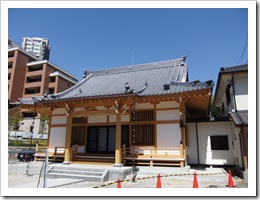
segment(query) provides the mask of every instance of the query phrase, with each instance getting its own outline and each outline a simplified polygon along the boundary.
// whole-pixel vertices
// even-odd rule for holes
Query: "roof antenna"
[[[134,65],[134,50],[132,50],[132,65]]]

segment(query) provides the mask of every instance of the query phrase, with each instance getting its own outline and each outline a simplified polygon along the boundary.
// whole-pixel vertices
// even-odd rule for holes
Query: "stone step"
[[[100,172],[102,173],[106,170],[103,168],[93,168],[77,167],[69,166],[65,166],[59,165],[61,166],[55,166],[50,169],[53,170],[60,170],[75,171],[90,172]]]
[[[108,180],[108,175],[109,177],[108,171],[107,169],[95,168],[90,168],[67,166],[63,166],[59,165],[61,166],[54,166],[49,170],[48,175],[49,178],[62,178],[81,179],[87,181],[92,181],[103,182]]]
[[[74,173],[72,174],[83,175],[88,175],[92,176],[90,175],[102,176],[104,172],[105,171],[99,172],[101,171],[93,171],[79,170],[63,169],[59,169],[53,168],[55,169],[51,169],[51,173],[67,174],[71,173],[72,172]]]
[[[85,181],[101,182],[105,182],[103,180],[103,176],[92,176],[88,175],[72,174],[56,173],[51,172],[49,173],[48,174],[48,178],[64,178],[77,179],[81,179]]]

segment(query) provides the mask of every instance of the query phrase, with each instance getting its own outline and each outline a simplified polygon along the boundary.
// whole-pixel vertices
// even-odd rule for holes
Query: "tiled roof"
[[[232,120],[236,126],[247,126],[248,124],[248,111],[239,111],[235,112],[231,112],[229,113]]]
[[[223,68],[225,67],[220,68],[220,73],[236,72],[243,71],[247,71],[248,69],[248,64],[243,64],[245,65],[241,65],[229,67]]]
[[[187,64],[184,57],[178,59],[165,61],[132,66],[120,67],[90,72],[86,73],[86,77],[81,82],[65,91],[58,94],[50,95],[43,97],[38,97],[34,98],[34,102],[47,101],[66,100],[78,98],[90,98],[107,97],[119,95],[128,95],[135,94],[139,96],[154,96],[170,94],[175,94],[195,91],[205,89],[212,89],[213,85],[213,81],[200,82],[200,81],[187,82],[188,72]],[[32,102],[25,100],[21,100],[21,104],[29,104]]]
[[[193,91],[200,89],[208,88],[212,87],[212,82],[202,83],[198,82],[186,82],[188,74],[187,64],[183,58],[178,59],[153,63],[131,66],[88,72],[85,79],[84,79],[78,84],[68,90],[56,95],[54,99],[68,99],[75,98],[94,97],[118,95],[131,94],[136,93],[137,95],[144,96],[171,94]]]

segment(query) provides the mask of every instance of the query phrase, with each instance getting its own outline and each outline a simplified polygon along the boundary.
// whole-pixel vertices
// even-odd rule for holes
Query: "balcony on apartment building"
[[[8,62],[13,62],[14,60],[15,51],[9,51],[8,54]]]
[[[33,65],[28,65],[31,63],[28,63],[27,66],[28,66],[27,69],[27,75],[29,76],[38,75],[42,74],[43,68],[43,64]]]

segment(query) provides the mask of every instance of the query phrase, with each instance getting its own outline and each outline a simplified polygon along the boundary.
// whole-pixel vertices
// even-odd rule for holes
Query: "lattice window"
[[[109,131],[108,144],[108,151],[115,151],[116,145],[115,140],[116,142],[116,127],[109,127]]]
[[[154,111],[152,110],[148,110],[142,111],[144,110],[140,111],[136,111],[133,113],[132,114],[132,121],[134,122],[138,122],[138,124],[134,124],[132,127],[132,142],[137,146],[154,146],[155,142],[155,127],[154,122],[153,124],[155,118],[154,115]]]
[[[132,121],[154,121],[154,111],[152,110],[147,110],[145,111],[135,111],[134,115],[133,113],[132,116]]]
[[[79,123],[86,123],[86,118],[85,117],[81,117],[79,118],[75,117],[72,119],[72,123],[76,123],[74,124]]]
[[[153,146],[154,144],[155,139],[154,135],[155,125],[153,124],[146,124],[142,125],[136,125],[135,128],[135,135],[134,142],[135,140],[135,145],[140,146]],[[133,138],[132,139],[133,141]]]
[[[97,127],[91,127],[90,129],[89,127],[88,134],[88,147],[87,145],[88,151],[93,152],[97,150],[96,146],[97,142]]]
[[[98,151],[106,151],[107,147],[107,127],[99,127],[98,138]]]
[[[71,140],[73,141],[71,141],[72,145],[78,144],[79,145],[84,145],[85,143],[86,128],[85,126],[83,127],[72,127],[72,136]]]

